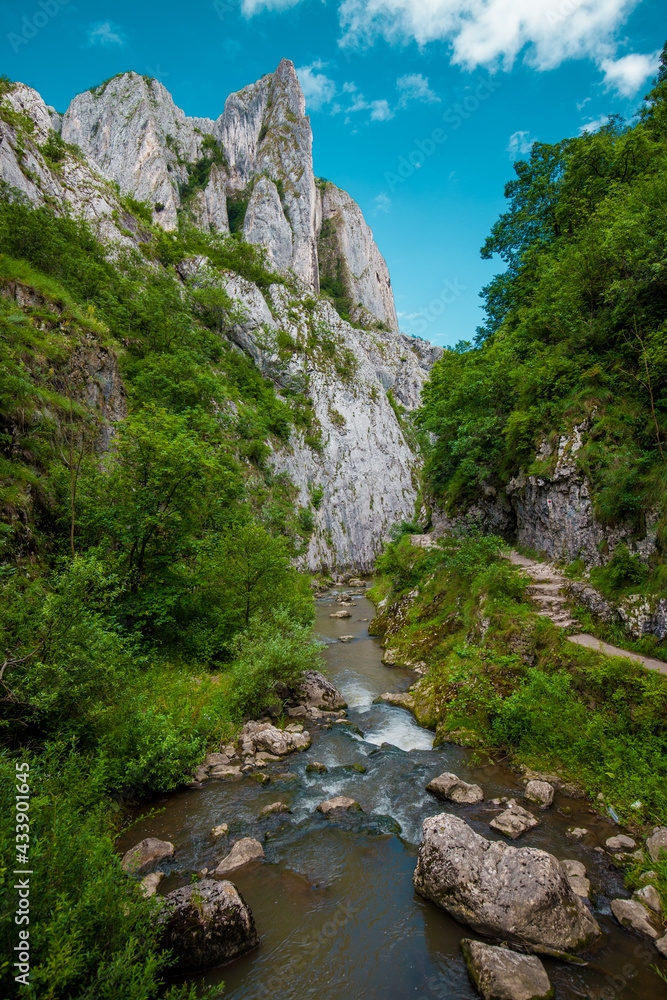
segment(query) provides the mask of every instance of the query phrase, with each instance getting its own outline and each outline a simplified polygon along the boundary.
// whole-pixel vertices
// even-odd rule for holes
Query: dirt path
[[[514,565],[519,566],[533,582],[527,588],[529,596],[540,606],[539,615],[549,618],[559,628],[567,628],[579,625],[572,616],[566,599],[560,591],[568,581],[553,565],[532,560],[513,550],[510,554],[510,562]],[[587,633],[578,633],[566,636],[569,641],[608,655],[624,657],[643,664],[647,668],[667,675],[667,663],[638,653],[622,649],[602,641]]]

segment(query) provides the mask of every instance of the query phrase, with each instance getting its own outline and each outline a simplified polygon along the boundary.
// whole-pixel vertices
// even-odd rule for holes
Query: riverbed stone
[[[667,959],[667,933],[662,938],[658,939],[655,943],[656,947],[662,956]]]
[[[347,643],[353,640],[356,637],[353,635],[344,635],[339,637],[339,641],[343,643]]]
[[[359,803],[351,798],[343,796],[337,796],[318,805],[317,810],[327,817],[338,812],[363,812],[362,808]]]
[[[307,765],[306,769],[306,773],[327,773],[328,769],[327,766],[322,763],[318,762],[312,762]]]
[[[175,851],[173,843],[155,838],[146,838],[127,851],[123,857],[121,863],[123,870],[130,874],[138,873],[153,863],[173,856]]]
[[[530,780],[526,786],[524,794],[524,798],[528,801],[537,805],[542,809],[545,809],[552,805],[555,791],[553,785],[548,782],[540,780]]]
[[[519,837],[529,830],[539,825],[540,821],[530,812],[517,804],[514,799],[509,801],[507,809],[496,817],[489,823],[490,827],[514,839]]]
[[[139,885],[144,896],[148,898],[156,895],[158,886],[164,877],[164,873],[159,871],[146,875],[141,881]]]
[[[654,940],[659,938],[659,932],[654,925],[649,911],[639,902],[633,899],[619,899],[611,901],[611,910],[619,924]]]
[[[346,610],[341,610],[332,613],[328,616],[332,619],[345,619],[351,617],[351,612]]]
[[[566,873],[569,883],[575,894],[584,899],[590,899],[591,884],[589,880],[586,876],[586,868],[581,862],[574,860],[567,859],[560,862]]]
[[[633,895],[633,899],[649,909],[659,916],[662,911],[662,906],[659,894],[656,888],[652,885],[647,885],[634,891]]]
[[[423,838],[413,879],[416,891],[438,905],[460,922],[471,927],[475,932],[525,946],[531,951],[550,950],[573,952],[583,948],[600,934],[599,926],[582,900],[573,892],[562,865],[548,852],[532,848],[518,848],[500,841],[491,842],[478,834],[458,816],[444,813],[425,820],[423,827]]]
[[[657,861],[667,858],[667,827],[655,827],[652,835],[646,841],[647,847],[652,860]]]
[[[231,762],[230,756],[225,753],[213,752],[207,755],[204,761],[204,767],[211,768],[221,765],[229,765]]]
[[[223,823],[216,826],[211,829],[211,835],[213,839],[217,839],[223,836],[227,836],[229,832],[229,828],[227,823]]]
[[[161,944],[175,955],[175,968],[179,971],[195,971],[219,965],[247,952],[260,943],[251,910],[231,882],[205,879],[196,884],[177,889],[166,896],[162,924]]]
[[[214,871],[214,874],[221,875],[237,869],[253,861],[264,859],[264,851],[260,842],[252,838],[243,838],[234,844],[230,852],[219,864]]]
[[[366,585],[365,581],[359,578],[351,578],[348,582],[350,586],[354,588],[365,587]]]
[[[306,731],[302,732],[289,732],[278,728],[269,723],[248,722],[244,727],[241,738],[243,743],[249,745],[253,751],[269,753],[279,758],[299,750],[307,749],[311,742],[310,734]]]
[[[346,708],[346,702],[341,694],[328,678],[318,671],[312,670],[306,670],[300,676],[298,682],[291,690],[292,700],[309,708],[317,708],[332,711],[336,711]]]
[[[522,955],[508,949],[469,939],[462,939],[461,947],[470,977],[484,1000],[550,1000],[553,996],[553,989],[541,961],[535,955]]]
[[[587,835],[589,831],[585,828],[575,827],[566,829],[566,838],[576,841],[581,840]]]
[[[605,843],[605,845],[608,850],[616,852],[621,851],[630,851],[636,849],[636,841],[632,838],[622,834],[608,838]]]
[[[475,804],[484,800],[483,789],[478,784],[468,784],[452,772],[444,772],[427,783],[426,789],[441,800],[450,801],[460,804]]]
[[[219,765],[214,767],[213,767],[209,773],[209,777],[216,780],[237,781],[242,780],[241,766],[223,765]]]
[[[280,801],[276,801],[265,806],[261,809],[259,815],[262,816],[279,813],[291,813],[291,808],[286,804]]]

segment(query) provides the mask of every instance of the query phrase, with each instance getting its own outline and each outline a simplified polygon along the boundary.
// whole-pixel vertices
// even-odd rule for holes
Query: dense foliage
[[[308,581],[292,568],[313,527],[309,509],[299,509],[294,485],[267,461],[273,449],[287,444],[294,426],[308,428],[313,404],[304,394],[281,396],[225,335],[237,317],[221,284],[183,285],[174,268],[182,259],[204,254],[215,268],[231,269],[266,288],[278,279],[267,270],[263,253],[235,238],[213,238],[184,224],[177,233],[163,233],[127,198],[118,223],[142,234],[137,249],[109,256],[84,223],[29,206],[7,188],[0,196],[0,419],[0,629],[4,663],[0,671],[0,778],[3,800],[0,929],[1,954],[10,956],[14,941],[12,871],[14,760],[28,760],[32,777],[31,862],[40,893],[33,912],[31,982],[20,994],[34,998],[105,997],[123,1000],[190,996],[186,987],[163,992],[168,957],[160,951],[154,908],[120,870],[113,848],[113,804],[178,787],[207,749],[229,739],[241,718],[276,700],[274,685],[318,664],[319,648],[310,638],[312,603]],[[5,997],[16,989],[9,962],[1,967]]]
[[[505,187],[510,206],[494,225],[483,249],[483,257],[498,255],[507,267],[483,292],[487,317],[474,345],[463,343],[437,363],[425,391],[420,425],[435,436],[425,467],[432,494],[452,508],[470,505],[487,487],[500,488],[519,470],[549,474],[549,460],[536,462],[538,443],[551,434],[551,443],[578,424],[588,432],[577,460],[593,484],[596,514],[603,523],[630,522],[641,536],[647,509],[659,510],[659,545],[664,545],[667,462],[667,224],[667,47],[658,78],[637,119],[631,125],[612,117],[601,129],[553,145],[534,143],[528,160],[515,164],[516,178]]]

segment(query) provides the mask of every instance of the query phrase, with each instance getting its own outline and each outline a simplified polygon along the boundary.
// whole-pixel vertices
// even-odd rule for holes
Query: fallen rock
[[[278,801],[262,807],[259,814],[261,816],[278,813],[291,813],[291,808],[287,805],[279,801]]]
[[[648,850],[652,860],[657,862],[663,858],[667,858],[667,827],[655,827],[652,836],[648,838],[646,842]]]
[[[573,891],[561,864],[550,853],[532,848],[519,848],[500,842],[492,842],[479,835],[459,817],[444,813],[424,821],[423,838],[413,879],[416,890],[476,932],[525,946],[534,951],[553,949],[570,952],[581,949],[600,934],[600,929],[584,903]]]
[[[537,805],[542,809],[548,808],[553,802],[555,791],[553,785],[545,781],[539,780],[530,780],[526,786],[524,794],[524,799]]]
[[[218,825],[211,829],[211,835],[214,839],[218,839],[219,837],[228,835],[229,831],[228,824],[225,823]]]
[[[174,855],[175,849],[173,843],[153,838],[146,838],[125,853],[121,862],[122,869],[130,875],[139,872],[152,863]]]
[[[265,857],[263,848],[260,842],[252,838],[243,838],[235,843],[230,852],[218,865],[214,872],[217,875],[221,875],[237,869],[253,861],[262,859]]]
[[[611,851],[630,851],[636,848],[636,843],[634,839],[622,834],[608,838],[605,843],[606,848]]]
[[[209,773],[210,778],[219,780],[236,781],[242,780],[241,766],[219,765],[214,767]]]
[[[327,773],[328,769],[324,764],[317,762],[312,762],[307,765],[306,770],[307,773]]]
[[[332,619],[345,619],[351,617],[351,612],[346,610],[341,610],[336,612],[330,613],[329,617]]]
[[[159,872],[150,873],[141,880],[140,885],[141,890],[145,897],[151,897],[156,894],[158,885],[164,877],[164,872]]]
[[[580,828],[577,827],[573,828],[568,828],[566,831],[566,838],[577,841],[583,839],[583,837],[587,835],[589,831],[585,828]]]
[[[653,924],[648,911],[643,905],[635,900],[618,899],[611,902],[611,910],[617,920],[621,925],[655,940],[659,938],[659,932]]]
[[[455,774],[450,772],[445,772],[431,780],[425,788],[441,800],[451,801],[461,804],[475,804],[483,801],[484,797],[482,789],[479,785],[466,783]]]
[[[163,926],[161,941],[163,947],[172,951],[176,959],[176,968],[181,971],[194,971],[218,965],[242,955],[258,945],[259,939],[251,911],[237,890],[230,882],[207,879],[178,889],[165,896],[166,910],[162,917]]]
[[[325,801],[317,806],[317,811],[321,812],[323,815],[328,816],[336,812],[342,812],[363,811],[359,803],[349,797],[339,796]]]
[[[651,885],[647,885],[634,891],[633,895],[633,899],[649,909],[659,916],[663,910],[659,894],[655,887]]]
[[[293,700],[310,708],[317,708],[335,711],[346,708],[346,702],[338,690],[322,673],[312,670],[306,670],[300,677],[297,685],[295,685],[291,692]],[[347,612],[343,613],[349,616]]]
[[[514,800],[510,800],[508,808],[492,820],[489,824],[490,827],[514,839],[541,823],[532,813],[519,806]]]
[[[469,975],[473,983],[485,1000],[550,1000],[553,996],[553,991],[545,970],[540,960],[534,955],[521,955],[506,948],[494,946],[470,939],[462,939],[461,946]]]

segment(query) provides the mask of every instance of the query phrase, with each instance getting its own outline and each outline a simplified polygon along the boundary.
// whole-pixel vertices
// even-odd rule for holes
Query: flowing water
[[[433,734],[419,726],[407,711],[374,701],[382,691],[406,689],[415,679],[410,672],[381,664],[381,647],[367,632],[375,609],[365,597],[356,598],[351,620],[330,620],[334,597],[318,600],[316,629],[325,642],[328,674],[348,702],[350,724],[311,727],[314,742],[309,750],[266,768],[272,783],[262,787],[249,777],[239,783],[211,782],[156,803],[160,813],[136,823],[118,843],[122,852],[147,835],[169,840],[177,846],[174,859],[161,867],[168,874],[159,887],[162,894],[189,882],[193,872],[214,867],[236,839],[249,835],[263,841],[266,858],[229,875],[252,909],[261,940],[260,948],[228,965],[201,975],[202,983],[225,983],[224,1000],[472,1000],[477,997],[467,977],[458,942],[470,933],[434,905],[413,893],[412,880],[423,819],[446,809],[463,816],[482,836],[502,840],[486,825],[495,813],[489,806],[442,805],[423,790],[430,779],[446,769],[482,786],[487,797],[522,793],[513,772],[495,761],[477,762],[469,750],[448,745],[432,750]],[[667,987],[651,966],[667,964],[650,944],[620,929],[610,914],[610,899],[626,895],[620,874],[595,848],[616,830],[580,801],[557,797],[556,806],[541,816],[542,824],[522,837],[518,844],[547,849],[559,858],[573,858],[585,863],[593,887],[595,913],[604,934],[585,970],[545,958],[544,963],[559,1000],[650,1000],[667,996]],[[316,813],[317,804],[336,795],[349,795],[361,804],[365,812],[334,822]],[[260,808],[278,799],[290,805],[292,813],[258,818]],[[591,832],[584,842],[573,845],[564,837],[568,826],[584,826]],[[229,823],[230,836],[213,843],[209,830],[222,822]],[[315,760],[328,766],[326,774],[306,773],[306,765]],[[355,635],[351,642],[339,642],[340,635]]]

